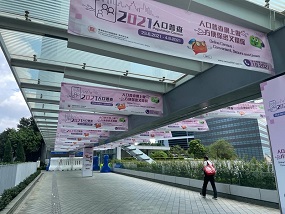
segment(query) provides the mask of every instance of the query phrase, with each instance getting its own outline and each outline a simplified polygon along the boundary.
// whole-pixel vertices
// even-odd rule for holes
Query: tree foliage
[[[8,140],[8,136],[10,132],[15,131],[17,130],[13,129],[8,128],[0,134],[0,160],[3,160],[4,154],[4,150],[5,144]]]
[[[35,123],[34,119],[32,117],[28,118],[21,118],[18,125],[17,124],[18,129],[7,129],[0,134],[0,160],[2,160],[4,156],[4,146],[8,140],[10,141],[12,148],[12,153],[16,155],[17,155],[17,150],[19,143],[21,143],[24,150],[24,154],[28,162],[29,161],[35,161],[39,159],[41,145],[43,144],[43,140],[41,135]]]
[[[167,158],[167,154],[163,151],[155,151],[151,153],[150,157],[154,159],[157,158]]]
[[[23,146],[20,140],[17,145],[16,156],[15,162],[16,161],[21,162],[25,162],[25,154]]]
[[[221,140],[218,140],[214,143],[209,146],[209,152],[211,156],[217,159],[226,159],[230,160],[231,159],[235,159],[237,156],[235,152],[235,150],[233,146],[227,141],[223,139],[219,139]]]
[[[4,149],[4,153],[3,162],[8,163],[12,163],[13,161],[13,155],[11,143],[9,140],[5,143]]]
[[[194,158],[203,158],[205,156],[206,152],[207,151],[205,147],[201,142],[202,141],[198,139],[194,139],[189,142],[189,147],[188,152],[189,154],[193,154],[194,156]]]
[[[178,145],[174,145],[176,146],[172,146],[168,152],[167,152],[169,157],[181,157],[186,156],[184,155],[188,152],[186,151]]]

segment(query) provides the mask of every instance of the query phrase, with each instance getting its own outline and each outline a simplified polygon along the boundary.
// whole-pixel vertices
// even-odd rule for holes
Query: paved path
[[[279,210],[240,202],[228,199],[221,198],[214,200],[209,196],[205,199],[200,197],[199,193],[192,191],[144,180],[113,173],[100,173],[96,172],[93,177],[81,178],[81,171],[68,171],[66,172],[45,172],[40,180],[29,195],[18,209],[16,214],[106,214],[168,214],[189,214],[212,214],[225,213],[244,214],[248,213],[255,214],[280,214]]]

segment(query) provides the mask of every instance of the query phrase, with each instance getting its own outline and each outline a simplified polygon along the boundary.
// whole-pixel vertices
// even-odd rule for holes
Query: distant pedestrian
[[[202,189],[202,193],[200,193],[204,198],[206,197],[206,193],[208,182],[210,181],[214,194],[213,199],[217,200],[217,192],[215,184],[215,178],[216,170],[213,163],[211,162],[207,156],[205,156],[204,159],[204,164],[203,168],[204,174],[204,181]]]

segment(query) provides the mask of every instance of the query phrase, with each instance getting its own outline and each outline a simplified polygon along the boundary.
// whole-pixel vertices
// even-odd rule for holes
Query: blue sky
[[[10,69],[2,51],[0,47],[0,76],[1,74],[0,83],[0,133],[4,131],[7,128],[16,128],[20,118],[25,117],[30,117],[31,115],[17,84],[15,79]]]

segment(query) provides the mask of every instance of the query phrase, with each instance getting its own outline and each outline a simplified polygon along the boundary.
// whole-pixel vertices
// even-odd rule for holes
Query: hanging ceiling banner
[[[109,131],[103,130],[91,130],[73,129],[63,128],[59,128],[57,129],[57,133],[56,135],[58,138],[63,137],[70,137],[87,138],[95,138],[104,139],[109,137],[110,133]]]
[[[150,116],[163,116],[163,104],[162,95],[153,93],[132,91],[104,88],[87,86],[71,84],[67,83],[61,83],[60,105],[60,109],[67,109],[86,110],[100,112],[105,112],[117,114],[125,114],[130,115],[130,114]]]
[[[199,116],[199,118],[216,118],[214,117],[221,118],[253,118],[258,119],[265,118],[265,113],[263,103],[242,103],[235,105],[224,108],[211,112]]]
[[[59,128],[78,129],[84,129],[89,130],[93,128],[95,130],[121,131],[127,131],[128,129],[128,120],[127,116],[110,115],[102,114],[81,113],[77,112],[65,111],[59,111],[58,122],[58,126]]]
[[[157,140],[159,139],[172,138],[172,133],[169,131],[156,131],[152,130],[152,131],[145,132],[131,137],[131,138],[140,139],[149,139],[147,140],[153,139],[157,139]]]
[[[258,71],[266,73],[273,73],[273,63],[272,56],[268,40],[266,34],[215,19],[157,2],[150,0],[112,0],[108,1],[102,0],[71,0],[68,27],[68,33],[80,36],[94,38],[100,40],[136,48],[178,57],[245,69]]]
[[[272,157],[274,164],[277,185],[279,193],[280,207],[281,213],[285,213],[285,184],[284,180],[285,174],[285,145],[284,141],[285,137],[285,94],[285,75],[284,75],[260,84],[265,110],[266,118],[269,132]]]
[[[182,121],[167,125],[168,126],[161,127],[155,130],[158,131],[187,131],[198,132],[209,131],[209,129],[205,119],[188,119]]]
[[[71,142],[69,141],[76,142],[87,143],[98,142],[99,140],[99,138],[82,138],[78,137],[80,138],[76,137],[69,137],[65,138],[56,138],[56,142]]]

